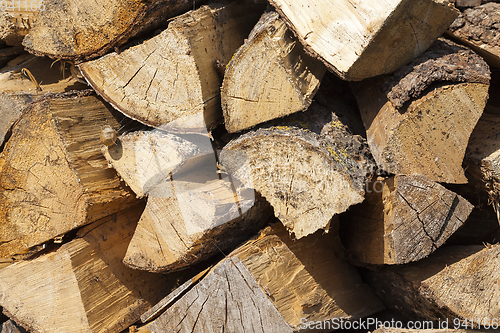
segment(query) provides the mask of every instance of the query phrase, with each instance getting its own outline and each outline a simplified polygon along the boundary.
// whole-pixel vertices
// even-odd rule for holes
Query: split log
[[[407,314],[409,318],[417,318],[437,321],[447,319],[451,322],[455,320],[465,324],[467,319],[468,328],[472,328],[470,320],[474,318],[474,327],[478,328],[478,319],[482,328],[489,323],[491,325],[494,318],[500,318],[499,293],[497,286],[500,275],[499,271],[500,245],[493,245],[486,248],[482,246],[457,246],[443,247],[427,258],[420,261],[400,266],[392,266],[376,272],[368,272],[367,281],[374,289],[388,307],[395,308],[400,314]]]
[[[216,254],[230,251],[255,234],[265,225],[272,214],[272,210],[267,202],[254,194],[254,190],[243,188],[226,176],[222,177],[218,172],[215,156],[211,154],[192,159],[176,173],[170,175],[167,181],[156,184],[148,193],[147,205],[135,232],[123,261],[130,267],[154,272],[178,270],[207,259]]]
[[[39,10],[40,4],[43,9],[45,4],[43,0],[29,0],[15,2],[6,0],[0,4],[0,10],[3,10],[0,14],[0,39],[5,41],[7,45],[16,46],[21,46],[23,39],[28,33]]]
[[[107,163],[101,153],[100,128],[106,125],[117,129],[121,126],[114,116],[111,109],[89,91],[49,95],[29,105],[23,115],[13,128],[11,137],[6,144],[0,160],[0,256],[5,257],[22,252],[78,227],[119,211],[136,201],[135,197],[118,178],[114,170],[107,168]]]
[[[226,129],[231,133],[246,129],[269,120],[282,117],[295,112],[304,111],[309,107],[327,68],[322,63],[306,54],[300,43],[276,12],[267,12],[261,18],[250,34],[244,45],[238,50],[226,68],[221,93],[222,105]]]
[[[163,32],[139,45],[130,48],[119,54],[113,53],[96,60],[79,65],[82,73],[95,90],[116,108],[128,116],[148,125],[174,132],[205,132],[221,122],[220,93],[221,79],[216,65],[225,66],[258,20],[263,10],[262,6],[242,3],[208,5],[175,18]]]
[[[361,263],[374,264],[402,264],[423,259],[442,245],[464,222],[474,207],[460,196],[438,184],[421,176],[407,176],[399,175],[394,177],[384,178],[380,177],[367,185],[366,200],[348,213],[348,218],[343,222],[342,241],[348,251]]]
[[[320,89],[318,98],[311,106],[307,112],[300,112],[264,125],[239,137],[225,146],[221,154],[221,162],[230,175],[243,182],[247,188],[255,188],[273,206],[275,214],[290,232],[294,233],[296,238],[301,238],[322,228],[326,230],[333,215],[344,212],[349,206],[362,202],[364,198],[364,185],[368,175],[374,167],[372,158],[362,137],[353,135],[338,115],[353,113],[352,108],[343,102],[341,95],[337,96],[335,90],[326,90],[324,96]]]
[[[307,50],[323,61],[327,67],[345,80],[356,81],[383,74],[393,72],[426,50],[448,27],[460,13],[446,0],[402,0],[359,2],[354,2],[347,0],[332,2],[327,0],[294,2],[285,0],[271,0],[270,2],[287,21]]]
[[[489,202],[494,208],[498,215],[500,212],[500,140],[497,138],[500,133],[500,116],[488,114],[484,113],[479,120],[477,125],[471,135],[465,156],[464,162],[467,167],[467,172],[470,177],[470,182],[488,194]]]
[[[355,93],[367,133],[367,140],[378,167],[393,174],[420,174],[434,181],[450,183],[466,183],[462,162],[469,137],[484,109],[488,95],[488,88],[490,76],[488,65],[478,56],[469,50],[441,38],[426,52],[411,63],[390,75],[363,81],[355,86]]]
[[[447,33],[450,37],[472,49],[480,55],[492,66],[500,69],[500,3],[495,3],[491,2],[471,9],[467,9],[451,24]]]
[[[291,241],[285,229],[279,223],[269,227],[257,238],[246,243],[230,254],[188,292],[155,320],[137,331],[143,333],[167,332],[174,329],[179,332],[211,332],[215,326],[222,331],[237,332],[305,332],[304,322],[330,321],[335,318],[355,319],[364,317],[379,311],[383,308],[370,289],[363,283],[355,270],[342,260],[338,239],[332,235],[323,235],[319,232],[298,241]]]
[[[201,1],[174,0],[161,0],[153,2],[130,0],[110,0],[98,2],[85,2],[73,0],[58,1],[46,0],[44,10],[39,12],[28,34],[23,40],[23,44],[30,53],[39,56],[47,56],[57,59],[68,59],[74,61],[79,61],[104,55],[110,50],[123,44],[130,38],[155,28],[166,23],[165,20],[193,8],[195,1],[198,5]]]
[[[40,332],[120,332],[139,319],[141,313],[149,309],[174,288],[178,279],[185,279],[180,275],[163,275],[133,270],[120,263],[144,205],[140,204],[105,218],[81,229],[77,234],[77,238],[63,245],[58,249],[28,261],[19,262],[0,270],[0,302],[6,314],[31,331]]]
[[[27,54],[23,54],[11,61],[6,67],[2,68],[0,75],[0,113],[2,116],[0,119],[0,144],[4,141],[11,127],[21,114],[22,108],[35,99],[45,93],[50,92],[57,93],[72,90],[80,90],[86,87],[84,84],[80,83],[71,74],[71,70],[66,62],[56,66],[51,66],[52,61],[45,58],[40,58]],[[33,76],[31,81],[29,77],[30,73]]]
[[[0,333],[25,333],[27,332],[24,328],[20,327],[13,321],[11,320],[7,320],[9,321],[4,322],[1,327],[0,329]]]

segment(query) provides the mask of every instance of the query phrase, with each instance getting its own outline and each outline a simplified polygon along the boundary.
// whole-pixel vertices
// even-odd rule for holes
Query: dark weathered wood
[[[373,161],[362,137],[353,135],[345,125],[344,118],[337,115],[355,112],[335,90],[333,85],[333,90],[319,91],[317,101],[313,103],[307,112],[301,112],[263,125],[254,130],[242,135],[225,146],[221,154],[221,162],[227,172],[244,183],[247,187],[256,189],[273,206],[275,214],[295,237],[300,238],[312,233],[319,229],[327,229],[333,215],[346,211],[349,206],[363,201],[364,184],[373,167]]]
[[[271,0],[270,2],[289,24],[308,51],[318,57],[333,71],[346,80],[355,81],[391,72],[406,64],[423,52],[442,34],[458,15],[459,13],[448,0],[393,0],[389,1],[377,0],[366,2],[343,0],[333,2],[328,0],[312,1]]]
[[[176,284],[187,279],[181,275],[170,275],[154,274],[130,269],[121,262],[144,205],[140,204],[105,218],[83,228],[79,231],[76,238],[53,251],[28,261],[19,262],[0,270],[0,301],[6,313],[31,331],[36,332],[120,332],[138,320],[141,314],[146,311],[175,288]]]
[[[441,38],[423,54],[412,62],[390,75],[363,81],[355,86],[355,93],[367,132],[367,141],[379,168],[395,174],[421,174],[434,181],[450,183],[466,183],[462,162],[469,137],[484,109],[488,95],[490,74],[488,65],[472,51]]]
[[[151,2],[136,0],[108,0],[99,2],[66,0],[62,1],[44,0],[45,9],[39,13],[28,34],[23,40],[23,44],[29,52],[39,56],[48,56],[52,58],[79,61],[104,55],[111,49],[122,45],[130,38],[164,24],[166,19],[187,11],[203,1],[193,0],[160,0]]]
[[[351,254],[361,263],[374,264],[402,264],[423,259],[440,247],[465,221],[473,208],[471,204],[460,196],[438,184],[421,176],[407,176],[399,175],[394,177],[379,178],[367,184],[366,199],[363,203],[350,210],[343,224],[343,243]]]
[[[275,12],[265,12],[250,34],[244,45],[240,47],[227,66],[221,91],[221,96],[225,127],[230,133],[249,128],[266,121],[285,116],[292,113],[306,110],[311,103],[326,69],[322,63],[306,54],[300,42],[286,26],[285,21]]]
[[[138,332],[167,332],[174,329],[179,332],[212,332],[215,328],[228,332],[305,332],[302,321],[330,321],[335,318],[355,319],[370,315],[383,308],[372,292],[361,280],[354,269],[342,260],[339,240],[333,235],[324,235],[320,232],[297,241],[292,241],[283,227],[278,223],[272,228],[268,228],[257,238],[246,243],[230,254],[203,279],[154,321],[142,328]]]
[[[154,37],[143,42],[120,53],[111,53],[99,59],[79,65],[83,74],[95,90],[116,108],[128,116],[148,125],[173,132],[196,132],[205,133],[222,121],[222,113],[220,107],[220,88],[222,79],[217,69],[217,64],[224,68],[259,18],[264,8],[260,5],[250,4],[243,2],[234,2],[230,4],[213,3],[175,18],[164,31]]]
[[[0,257],[8,257],[14,254],[26,252],[32,247],[62,235],[71,230],[123,209],[137,200],[133,194],[118,178],[115,171],[107,167],[107,163],[101,153],[100,128],[107,125],[117,129],[121,126],[115,118],[110,107],[104,104],[90,90],[65,94],[50,94],[29,105],[12,130],[12,135],[6,144],[0,160]]]
[[[369,272],[367,281],[371,285],[387,306],[395,309],[402,314],[406,314],[411,318],[417,318],[437,321],[448,318],[449,321],[470,319],[481,320],[481,326],[500,316],[500,308],[498,304],[499,292],[497,285],[500,274],[499,270],[500,246],[496,245],[486,246],[458,246],[442,247],[426,259],[405,265],[397,266],[392,266],[376,272]]]

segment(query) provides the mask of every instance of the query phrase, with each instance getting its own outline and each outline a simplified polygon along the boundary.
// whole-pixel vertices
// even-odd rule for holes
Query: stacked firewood
[[[325,0],[159,1],[107,0],[103,2],[40,0],[17,1],[0,1],[0,70],[0,305],[5,316],[0,332],[327,332],[341,328],[375,330],[382,322],[387,332],[398,331],[402,323],[409,328],[498,328],[500,324],[499,254],[500,178],[500,4],[492,1],[448,0]]]

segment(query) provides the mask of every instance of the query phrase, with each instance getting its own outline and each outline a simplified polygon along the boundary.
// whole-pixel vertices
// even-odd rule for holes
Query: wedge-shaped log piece
[[[500,69],[500,3],[491,2],[477,7],[465,10],[450,26],[447,34],[459,42],[468,46],[480,55],[492,66]]]
[[[500,140],[498,136],[500,133],[500,115],[483,114],[471,135],[467,149],[464,162],[467,167],[467,172],[470,176],[470,182],[476,185],[483,191],[488,193],[489,200],[498,215],[500,212]]]
[[[221,154],[221,163],[230,174],[243,182],[247,187],[256,189],[273,206],[275,215],[298,239],[323,228],[327,229],[332,216],[345,211],[349,206],[362,202],[364,198],[364,185],[367,175],[373,167],[373,161],[365,142],[360,136],[352,135],[347,127],[341,121],[337,114],[354,112],[342,100],[342,96],[336,96],[335,91],[331,91],[331,96],[323,96],[313,103],[307,112],[301,112],[276,121],[268,123],[235,139],[225,146]]]
[[[248,128],[272,119],[279,118],[298,111],[303,111],[308,108],[318,88],[326,68],[321,62],[307,55],[300,43],[276,12],[267,12],[261,18],[244,44],[233,57],[225,72],[221,95],[226,129],[232,133]]]
[[[402,264],[419,260],[426,257],[444,243],[464,222],[473,209],[473,205],[460,196],[438,184],[421,176],[405,176],[400,175],[385,179],[381,177],[367,185],[366,200],[348,213],[348,217],[343,225],[343,243],[351,254],[362,263],[375,264]]]
[[[219,99],[221,79],[216,66],[225,66],[246,37],[262,13],[262,5],[253,5],[242,3],[208,5],[175,18],[163,32],[139,45],[130,48],[119,54],[112,53],[101,58],[81,65],[82,72],[93,88],[116,108],[128,116],[153,127],[161,127],[170,131],[193,132],[204,131],[216,125],[222,118]]]
[[[363,283],[355,270],[342,259],[338,239],[332,234],[324,235],[320,232],[297,241],[291,241],[285,229],[279,223],[266,229],[259,237],[244,244],[213,268],[211,272],[155,320],[141,329],[140,333],[150,333],[168,332],[174,329],[179,332],[212,332],[216,330],[235,332],[305,332],[304,322],[328,322],[335,318],[348,318],[353,319],[365,317],[383,309],[371,290]]]
[[[187,162],[184,167],[164,181],[159,183],[149,191],[147,205],[128,248],[124,263],[133,268],[156,272],[178,270],[206,259],[221,252],[228,252],[258,232],[272,215],[272,210],[267,202],[255,194],[253,189],[245,189],[229,178],[218,173],[215,154],[198,157]]]
[[[192,142],[175,135],[161,131],[156,130],[154,131],[137,131],[125,134],[119,137],[115,144],[102,148],[102,152],[107,160],[113,167],[129,187],[135,192],[138,197],[142,197],[146,195],[157,185],[166,181],[170,181],[170,177],[179,170],[189,159],[199,155],[208,154],[213,155],[214,153],[209,139],[205,137],[199,137],[197,142]]]
[[[28,34],[23,40],[23,44],[29,52],[39,56],[47,56],[58,59],[67,59],[78,61],[103,55],[113,48],[121,45],[129,39],[140,33],[152,29],[165,23],[165,19],[178,15],[193,8],[195,1],[177,0],[162,0],[151,2],[132,0],[109,0],[98,2],[85,2],[73,0],[56,1],[52,0],[44,0],[45,9],[39,12]]]
[[[479,328],[478,321],[483,329],[485,325],[491,325],[498,321],[500,313],[498,282],[500,275],[498,268],[500,264],[500,245],[495,245],[486,247],[482,246],[453,246],[440,248],[428,258],[410,264],[398,266],[392,266],[377,272],[370,272],[367,280],[387,306],[397,308],[398,312],[412,318],[418,317],[436,321],[448,318],[450,323],[458,319],[462,324],[466,319],[470,329],[471,325],[470,319],[474,319],[474,328]]]
[[[115,171],[107,167],[107,163],[101,153],[100,128],[106,125],[116,129],[121,126],[114,117],[111,109],[88,90],[76,93],[49,95],[29,105],[23,115],[13,128],[12,135],[5,147],[0,159],[0,256],[4,257],[25,251],[34,246],[81,226],[123,209],[136,200],[134,196],[118,178]]]
[[[0,142],[3,142],[12,125],[20,117],[22,108],[37,97],[48,92],[52,92],[57,93],[72,90],[79,90],[84,89],[87,85],[80,83],[71,74],[71,68],[67,63],[51,66],[52,62],[46,58],[40,58],[27,54],[23,54],[12,60],[6,67],[2,68],[0,75],[0,113],[2,116],[0,119]],[[31,73],[32,79],[28,78]]]
[[[129,241],[144,206],[140,204],[131,207],[119,213],[109,216],[81,229],[78,233],[77,238],[63,245],[55,251],[40,256],[29,261],[19,262],[0,270],[0,303],[6,314],[31,331],[41,332],[120,332],[139,319],[141,313],[149,309],[174,288],[179,279],[184,279],[181,275],[169,276],[133,270],[125,266],[121,261],[124,255]]]
[[[459,13],[448,0],[379,0],[366,2],[345,0],[335,1],[328,0],[312,1],[270,0],[272,4],[288,22],[308,51],[320,58],[329,68],[346,80],[355,81],[391,72],[401,67],[426,50],[450,25]]]
[[[434,181],[450,183],[466,183],[462,163],[469,137],[484,109],[488,95],[490,74],[488,65],[478,56],[469,50],[441,38],[426,52],[411,63],[390,75],[364,81],[355,85],[355,91],[364,124],[367,130],[367,141],[379,168],[395,174],[421,174]]]

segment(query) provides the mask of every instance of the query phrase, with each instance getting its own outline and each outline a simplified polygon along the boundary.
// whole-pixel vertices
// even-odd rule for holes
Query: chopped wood
[[[203,1],[169,0],[161,0],[152,2],[129,0],[109,0],[97,2],[70,0],[59,1],[49,0],[44,2],[45,9],[39,12],[29,32],[23,40],[23,45],[29,52],[38,56],[48,56],[52,58],[79,61],[104,55],[110,50],[123,44],[130,38],[165,24],[166,19],[182,13]]]
[[[275,12],[268,12],[263,15],[250,34],[244,45],[240,47],[228,65],[225,73],[221,93],[222,104],[226,129],[231,133],[243,130],[272,119],[279,118],[298,111],[305,111],[311,103],[326,69],[322,63],[306,54],[300,42],[286,26],[285,21]]]
[[[297,241],[292,241],[283,227],[279,223],[267,229],[257,238],[245,243],[212,269],[210,273],[154,321],[142,328],[139,332],[146,333],[166,332],[173,329],[180,332],[210,332],[215,327],[231,332],[305,332],[302,321],[330,321],[335,318],[355,319],[365,317],[383,309],[383,307],[361,280],[356,271],[343,260],[338,239],[332,234],[324,235],[320,232]]]
[[[130,267],[154,272],[178,270],[207,259],[216,254],[228,252],[255,234],[263,227],[272,214],[272,210],[265,200],[255,195],[253,189],[246,189],[231,179],[218,173],[215,157],[212,153],[192,160],[166,181],[158,184],[149,191],[147,205],[128,248],[124,261]]]
[[[452,246],[439,249],[429,257],[420,261],[400,266],[391,266],[377,272],[369,272],[367,281],[375,290],[387,306],[397,309],[399,313],[406,314],[411,318],[420,318],[436,321],[448,318],[450,322],[474,319],[474,327],[478,329],[477,320],[481,320],[481,328],[489,321],[499,317],[500,312],[497,300],[499,296],[497,282],[500,277],[498,270],[500,253],[499,244],[486,247],[482,246]]]
[[[216,63],[225,66],[258,20],[263,10],[262,6],[236,2],[232,4],[211,4],[177,17],[169,24],[168,28],[156,36],[118,54],[112,53],[96,60],[79,65],[83,74],[95,90],[116,108],[128,116],[148,125],[174,132],[195,132],[205,133],[222,121],[222,113],[220,107],[220,93],[221,79],[216,67]]]
[[[469,47],[480,55],[492,66],[500,69],[500,3],[489,2],[483,5],[465,10],[450,26],[448,31],[448,35],[457,41]]]
[[[9,321],[4,322],[1,327],[0,329],[0,333],[26,333],[26,330],[23,328],[18,326],[14,321],[10,320],[7,320]]]
[[[120,125],[106,105],[89,91],[64,94],[50,94],[29,105],[12,130],[12,136],[7,142],[0,158],[0,249],[0,257],[6,257],[18,253],[26,252],[29,248],[52,239],[80,226],[97,220],[125,208],[136,200],[134,195],[121,183],[114,170],[107,167],[107,163],[101,153],[101,144],[99,140],[99,127],[108,125],[118,130]]]
[[[357,81],[370,77],[392,72],[404,65],[423,52],[446,30],[459,13],[448,0],[396,0],[386,1],[378,0],[367,2],[344,0],[333,2],[328,0],[310,1],[271,0],[270,2],[287,21],[307,50],[323,61],[327,67],[344,79],[351,81]]]
[[[221,162],[229,174],[243,182],[247,188],[255,188],[273,207],[276,216],[297,239],[312,233],[319,229],[327,229],[332,216],[346,211],[349,206],[362,202],[364,198],[364,184],[373,167],[372,158],[362,137],[353,135],[337,115],[353,112],[351,108],[342,102],[342,97],[331,91],[329,96],[323,96],[313,103],[307,112],[300,112],[274,122],[268,123],[235,139],[225,146],[221,154]]]
[[[367,132],[367,140],[378,167],[393,174],[421,174],[434,181],[450,183],[466,183],[462,163],[468,139],[483,111],[487,100],[490,75],[488,65],[478,56],[469,50],[444,39],[440,39],[426,52],[411,63],[390,75],[364,81],[355,86],[355,93]]]
[[[421,176],[409,176],[399,175],[386,178],[381,177],[367,184],[366,200],[350,212],[349,217],[343,225],[343,243],[348,251],[360,262],[370,264],[402,264],[423,259],[442,245],[464,222],[474,207],[467,200],[440,185]]]
[[[80,90],[85,88],[86,86],[80,83],[70,74],[70,70],[67,63],[55,64],[51,66],[53,62],[45,58],[38,58],[32,55],[27,54],[23,54],[10,61],[8,65],[1,70],[0,77],[0,113],[2,116],[0,119],[0,143],[4,141],[11,127],[21,114],[22,108],[35,99],[45,93],[50,92],[58,93],[70,90]],[[33,76],[34,82],[27,75],[28,71]]]
[[[79,231],[77,238],[63,245],[57,250],[28,261],[19,262],[0,270],[0,298],[6,314],[31,331],[40,332],[119,332],[138,320],[141,313],[148,310],[175,287],[178,279],[185,279],[180,275],[164,275],[132,270],[121,263],[131,236],[144,206],[140,204],[105,218]]]
[[[24,2],[16,2],[8,2],[6,1],[1,5],[18,7],[12,11],[8,10],[4,7],[1,9],[0,18],[0,39],[5,41],[7,45],[16,46],[21,46],[23,39],[28,33],[39,10],[39,3],[44,4],[43,1],[34,0],[29,4],[34,6],[28,8],[28,1]]]

